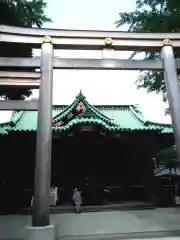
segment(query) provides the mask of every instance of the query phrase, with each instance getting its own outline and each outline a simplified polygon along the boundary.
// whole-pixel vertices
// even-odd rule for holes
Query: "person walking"
[[[77,188],[75,188],[74,191],[73,197],[72,198],[74,202],[77,214],[78,213],[80,213],[81,209],[82,199],[80,190],[79,192]]]

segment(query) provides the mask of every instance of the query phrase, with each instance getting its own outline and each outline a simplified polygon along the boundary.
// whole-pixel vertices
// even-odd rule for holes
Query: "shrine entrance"
[[[72,204],[72,197],[73,189],[77,187],[79,189],[83,192],[83,196],[84,200],[83,204],[88,204],[87,198],[89,198],[86,193],[91,191],[92,189],[95,191],[99,188],[103,189],[104,183],[104,178],[102,174],[103,165],[103,146],[104,136],[100,133],[99,126],[95,126],[96,131],[88,131],[80,132],[77,128],[71,134],[67,134],[60,138],[54,139],[53,138],[52,156],[52,176],[51,185],[55,185],[58,186],[59,194],[59,199],[58,204]],[[91,200],[89,204],[94,204],[98,205],[98,202],[94,201],[91,196]],[[82,128],[87,130],[88,126],[85,126]],[[94,191],[92,195],[97,196]],[[102,191],[98,191],[99,193]],[[91,128],[91,126],[88,127]]]
[[[148,161],[145,161],[144,156],[142,156],[141,151],[125,142],[119,138],[112,138],[102,133],[96,125],[96,131],[79,132],[75,130],[73,133],[65,135],[60,138],[53,139],[52,152],[52,168],[51,185],[58,187],[58,198],[57,205],[68,205],[72,204],[72,199],[73,189],[77,187],[78,189],[82,191],[83,203],[84,206],[100,205],[130,201],[148,201],[147,171],[149,170]],[[132,158],[130,148],[134,154],[134,158]],[[143,167],[144,171],[140,171]]]

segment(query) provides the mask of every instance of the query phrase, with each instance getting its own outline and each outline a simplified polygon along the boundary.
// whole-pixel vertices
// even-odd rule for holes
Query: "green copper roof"
[[[164,133],[173,133],[171,125],[167,124],[160,124],[151,122],[144,119],[142,114],[139,110],[137,105],[120,105],[110,106],[106,105],[96,106],[92,106],[80,92],[72,104],[68,106],[56,106],[53,110],[52,117],[53,115],[52,123],[53,123],[52,127],[53,131],[61,132],[69,130],[73,127],[77,125],[86,124],[92,124],[99,125],[109,131],[140,131],[138,130],[147,131],[158,131]],[[9,131],[36,131],[37,127],[37,111],[17,111],[12,113],[13,114],[9,122],[7,123],[0,124],[0,133],[5,135]],[[61,125],[57,124],[61,122]],[[78,113],[78,108],[80,110]]]
[[[75,100],[71,105],[67,107],[61,112],[56,116],[53,119],[53,123],[55,123],[59,121],[65,121],[66,123],[66,119],[70,113],[75,112],[77,111],[76,107],[77,108],[79,104],[82,104],[82,108],[84,108],[84,110],[82,113],[77,115],[78,119],[77,118],[75,122],[81,122],[83,121],[81,120],[86,118],[86,123],[87,121],[87,119],[93,119],[97,121],[98,120],[105,124],[106,125],[115,126],[114,120],[101,113],[98,109],[93,106],[89,104],[84,95],[80,92],[78,96],[77,96]],[[68,120],[67,121],[71,124]],[[80,114],[80,118],[79,117]]]

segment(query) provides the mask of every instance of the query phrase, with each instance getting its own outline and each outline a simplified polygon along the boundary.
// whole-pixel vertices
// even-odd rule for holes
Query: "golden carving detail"
[[[95,126],[89,125],[84,125],[80,127],[79,126],[79,131],[82,132],[87,132],[94,131],[95,130]]]
[[[79,102],[79,103],[76,108],[77,112],[83,112],[87,109],[86,108],[83,103],[84,102]]]
[[[61,126],[65,123],[61,121],[57,122],[53,125],[56,127]]]

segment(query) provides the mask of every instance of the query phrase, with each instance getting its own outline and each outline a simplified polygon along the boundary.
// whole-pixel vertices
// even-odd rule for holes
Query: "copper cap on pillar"
[[[43,41],[43,43],[51,43],[52,41],[51,37],[49,36],[44,36]]]
[[[172,44],[171,40],[169,39],[164,39],[163,41],[163,45],[166,46],[171,46]]]

